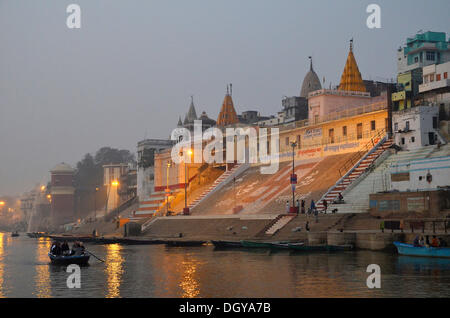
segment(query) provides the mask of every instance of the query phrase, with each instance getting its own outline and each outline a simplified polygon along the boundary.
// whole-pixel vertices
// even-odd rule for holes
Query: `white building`
[[[154,157],[155,153],[170,147],[173,145],[173,141],[169,140],[149,139],[145,139],[145,140],[138,142],[137,151],[138,157],[137,180],[137,195],[139,200],[143,200],[149,197],[152,192],[154,192]]]
[[[419,106],[417,107],[409,108],[393,113],[392,122],[393,120],[394,142],[405,150],[417,149],[421,147],[435,144],[439,142],[444,143],[445,142],[439,133],[439,108],[436,106]]]

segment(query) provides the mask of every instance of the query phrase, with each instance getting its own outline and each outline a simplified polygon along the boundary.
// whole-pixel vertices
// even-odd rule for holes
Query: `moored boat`
[[[293,243],[285,242],[272,242],[274,243],[270,243],[272,248],[279,249],[288,249],[290,248],[289,245],[296,246],[302,246],[305,244],[302,242]]]
[[[85,253],[81,255],[76,255],[68,256],[70,255],[65,256],[59,255],[55,255],[51,253],[48,253],[50,259],[52,264],[59,265],[69,265],[71,264],[84,265],[88,264],[88,262],[91,254]]]
[[[11,237],[16,237],[20,236],[18,232],[16,231],[11,233]]]
[[[168,241],[167,240],[166,245],[171,246],[200,246],[205,244],[207,242],[205,241],[186,241],[178,240],[180,241],[173,240],[175,241]]]
[[[238,247],[242,247],[242,245],[240,241],[220,241],[212,240],[211,242],[215,247],[219,248]]]
[[[412,256],[429,257],[439,257],[450,258],[450,248],[446,247],[432,247],[420,246],[416,246],[409,244],[397,242],[392,243],[396,246],[397,250],[400,255]]]
[[[251,241],[241,240],[240,242],[242,246],[242,247],[255,248],[271,248],[273,243],[267,242]]]

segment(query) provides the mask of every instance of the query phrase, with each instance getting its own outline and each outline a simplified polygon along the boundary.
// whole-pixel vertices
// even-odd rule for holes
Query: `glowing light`
[[[117,187],[119,184],[119,182],[115,180],[113,181],[112,181],[111,185]]]
[[[48,197],[46,198],[50,200],[51,199],[51,195],[49,193],[46,197]]]
[[[192,155],[193,153],[194,152],[190,149],[187,151],[188,155]]]
[[[40,186],[42,187],[40,188],[42,192],[45,191],[46,187],[43,185],[44,186]]]
[[[0,206],[4,206],[6,204],[5,201],[0,201]]]

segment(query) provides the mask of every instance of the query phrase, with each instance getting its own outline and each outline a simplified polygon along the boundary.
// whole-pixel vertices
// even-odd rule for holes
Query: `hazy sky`
[[[228,82],[233,84],[233,97],[237,111],[258,110],[264,115],[274,114],[281,109],[281,100],[284,95],[298,95],[303,78],[309,67],[307,56],[313,55],[315,69],[321,80],[325,75],[326,85],[338,83],[347,56],[349,39],[354,37],[355,55],[364,79],[396,77],[396,49],[419,30],[450,31],[450,0],[402,1],[238,0],[70,0],[0,0],[0,194],[16,194],[29,190],[35,183],[47,181],[51,167],[63,161],[73,165],[88,152],[93,152],[102,146],[120,147],[135,151],[137,142],[145,138],[167,138],[180,115],[184,116],[193,94],[198,115],[204,110],[216,120]],[[366,6],[374,2],[381,6],[382,29],[366,28]],[[66,8],[71,2],[81,6],[81,29],[68,29],[66,25]]]

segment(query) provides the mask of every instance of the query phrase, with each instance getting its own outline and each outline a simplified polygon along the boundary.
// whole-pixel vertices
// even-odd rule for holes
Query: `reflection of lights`
[[[122,256],[121,249],[122,249],[121,245],[117,244],[109,244],[107,246],[106,265],[105,270],[107,278],[107,298],[120,297],[120,286],[122,281],[123,267],[124,258]]]
[[[3,244],[4,234],[2,233],[0,233],[0,297],[5,297],[4,293],[3,292],[4,274],[4,266],[3,259],[4,251]]]
[[[182,264],[184,270],[181,282],[179,284],[183,291],[183,293],[182,297],[185,298],[190,298],[197,297],[200,293],[199,284],[195,277],[197,266],[196,264],[192,262],[188,262],[184,261]]]
[[[36,296],[40,298],[47,298],[51,297],[50,275],[49,268],[46,264],[44,265],[37,265],[36,268],[35,284],[36,286]],[[38,263],[48,263],[48,253],[51,244],[50,239],[42,237],[38,238],[36,259]]]

